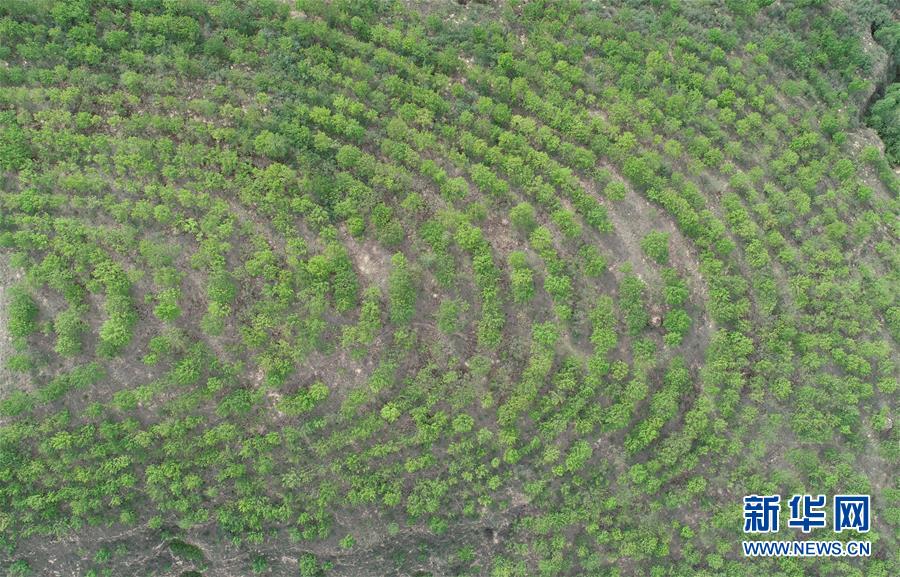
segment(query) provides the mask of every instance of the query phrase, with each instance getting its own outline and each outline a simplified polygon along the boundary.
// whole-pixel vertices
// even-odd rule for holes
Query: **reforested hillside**
[[[892,80],[900,33],[891,2],[795,0],[405,2],[385,0],[0,0],[0,568],[12,576],[477,576],[895,576],[900,574],[900,433],[897,423],[900,322],[900,181],[892,165],[900,154],[900,97]],[[740,551],[745,494],[872,495],[871,557],[854,559],[747,559]],[[828,527],[811,533],[821,539],[860,538]]]

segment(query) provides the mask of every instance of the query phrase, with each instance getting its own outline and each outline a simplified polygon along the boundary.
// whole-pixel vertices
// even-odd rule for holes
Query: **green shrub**
[[[620,200],[624,199],[627,193],[627,187],[622,181],[610,181],[605,187],[603,193],[605,197],[611,200]]]
[[[518,229],[526,234],[530,234],[537,225],[535,210],[533,206],[523,201],[511,209],[509,214],[511,223]]]
[[[0,124],[0,169],[8,171],[16,170],[20,170],[28,165],[31,161],[31,154],[25,134],[18,126],[14,126],[10,127]]]
[[[628,330],[631,335],[637,335],[646,326],[650,319],[644,300],[644,295],[646,287],[644,283],[636,276],[632,273],[627,273],[624,278],[620,286],[620,296],[619,305],[623,312],[625,324]]]
[[[437,325],[439,330],[445,334],[452,334],[458,331],[461,326],[461,315],[468,310],[468,303],[455,299],[443,299],[439,306],[437,316]]]
[[[178,305],[178,300],[181,292],[176,288],[170,288],[160,292],[157,296],[157,304],[154,309],[154,315],[161,320],[165,322],[170,322],[175,320],[180,316],[182,311]]]
[[[872,105],[867,116],[868,124],[878,132],[885,144],[885,155],[892,164],[900,164],[900,83],[895,82],[888,87],[883,97]]]
[[[606,258],[600,252],[596,246],[589,244],[585,244],[579,250],[580,264],[585,275],[591,277],[599,277],[607,270],[607,263]]]
[[[29,336],[37,330],[37,321],[39,310],[36,304],[28,292],[20,286],[14,286],[9,290],[8,329],[11,336],[15,338],[23,338]]]
[[[253,141],[255,153],[273,160],[279,160],[283,159],[288,155],[289,149],[289,143],[285,137],[267,130],[263,130]]]
[[[669,257],[669,250],[668,246],[669,234],[657,231],[652,231],[643,238],[640,244],[642,249],[646,255],[659,264],[664,264],[668,263]]]
[[[311,553],[307,552],[301,555],[299,561],[299,571],[300,577],[321,577],[323,573],[319,563],[315,555]]]
[[[527,265],[525,253],[520,251],[514,251],[509,254],[508,260],[511,270],[510,276],[512,293],[514,301],[519,304],[527,302],[533,297],[534,291],[533,270]]]
[[[9,577],[27,577],[32,575],[32,570],[27,560],[23,559],[19,559],[8,566],[8,573]]]
[[[132,305],[131,300],[128,296],[116,294],[108,295],[105,306],[108,317],[101,326],[99,332],[100,343],[99,352],[105,356],[114,356],[123,350],[132,340],[134,327],[138,320],[138,316]]]
[[[82,320],[81,315],[81,309],[74,307],[70,308],[58,314],[53,324],[56,335],[56,343],[54,349],[59,355],[66,357],[71,357],[76,355],[81,352],[82,346],[82,335],[87,328],[87,323]]]
[[[411,320],[415,311],[416,293],[413,275],[406,258],[402,253],[396,253],[391,258],[392,268],[389,277],[388,295],[389,299],[389,314],[391,322],[398,325],[406,324]]]
[[[168,544],[170,552],[175,556],[181,559],[199,564],[204,562],[205,557],[202,550],[198,547],[178,539],[172,539]]]
[[[0,400],[0,415],[8,417],[16,416],[28,411],[34,406],[34,398],[29,394],[23,391],[18,390],[12,392],[7,396]]]

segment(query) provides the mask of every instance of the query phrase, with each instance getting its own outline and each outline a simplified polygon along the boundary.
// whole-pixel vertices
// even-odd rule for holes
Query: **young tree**
[[[395,253],[391,259],[392,268],[388,281],[389,316],[392,323],[400,325],[409,323],[415,311],[415,304],[417,296],[413,273],[405,256],[401,253]]]
[[[508,261],[511,269],[510,276],[513,299],[516,303],[524,303],[530,300],[534,294],[534,288],[533,273],[532,269],[528,266],[525,253],[521,251],[514,251],[509,254]]]
[[[82,347],[82,334],[87,328],[87,324],[81,318],[82,311],[77,307],[71,307],[57,315],[53,324],[56,335],[56,343],[54,349],[60,356],[69,357],[74,356],[80,352]]]
[[[16,285],[9,289],[8,328],[10,335],[15,338],[23,338],[29,336],[38,329],[37,321],[39,310],[36,303],[28,292],[20,285]]]
[[[526,234],[530,234],[537,225],[535,210],[533,206],[526,202],[521,202],[510,210],[510,220],[515,227]]]
[[[289,151],[289,143],[285,137],[267,130],[265,130],[256,136],[253,142],[255,152],[260,155],[276,161],[285,159]]]
[[[667,264],[669,259],[669,250],[668,243],[669,237],[668,233],[657,231],[652,231],[642,239],[640,244],[642,249],[646,255],[659,264]]]

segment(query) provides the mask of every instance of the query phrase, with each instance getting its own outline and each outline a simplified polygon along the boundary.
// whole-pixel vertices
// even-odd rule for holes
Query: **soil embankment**
[[[890,164],[895,165],[894,169],[900,176],[900,156],[897,151],[900,146],[900,113],[895,107],[900,106],[897,96],[897,82],[900,75],[900,10],[896,10],[892,13],[885,12],[874,17],[863,34],[862,42],[868,55],[873,59],[870,76],[872,82],[867,91],[860,97],[857,115],[858,122],[872,130],[871,137],[875,137],[877,147],[884,152]]]
[[[900,60],[894,57],[889,48],[878,43],[876,34],[880,27],[888,25],[872,22],[870,26],[871,43],[880,46],[884,52],[880,51],[879,57],[873,66],[872,77],[874,84],[864,101],[860,114],[864,119],[873,104],[883,97],[888,87],[895,82],[900,74]]]

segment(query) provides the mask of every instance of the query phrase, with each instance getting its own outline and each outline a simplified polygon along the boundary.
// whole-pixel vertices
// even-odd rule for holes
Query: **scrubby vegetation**
[[[875,62],[895,43],[886,2],[602,2],[541,0],[467,3],[376,0],[7,0],[0,3],[0,252],[4,271],[0,387],[0,567],[12,575],[489,575],[493,577],[587,575],[899,575],[900,427],[896,426],[900,324],[899,181],[894,172],[897,101],[883,100],[864,113]],[[747,560],[740,555],[742,496],[757,493],[872,494],[872,557],[860,559]],[[884,123],[885,155],[861,127],[866,116]]]
[[[883,97],[874,103],[869,112],[868,121],[871,126],[876,129],[885,143],[885,155],[890,162],[895,165],[900,164],[900,83],[892,83],[887,89]]]

